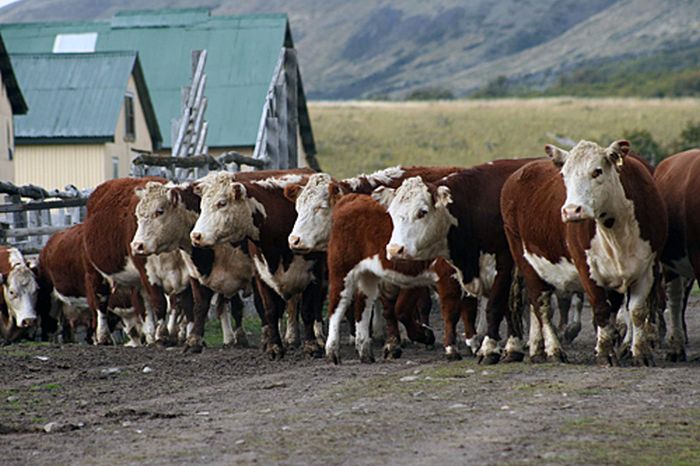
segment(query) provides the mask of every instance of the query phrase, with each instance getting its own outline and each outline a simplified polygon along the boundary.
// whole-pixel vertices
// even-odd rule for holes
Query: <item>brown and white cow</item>
[[[340,198],[333,209],[328,251],[329,297],[329,331],[326,347],[327,357],[336,364],[340,362],[340,323],[354,300],[356,302],[354,318],[356,322],[355,345],[362,362],[373,362],[374,358],[371,345],[370,326],[375,303],[380,297],[387,296],[396,301],[397,316],[389,306],[384,309],[387,322],[398,319],[404,324],[411,340],[431,345],[435,340],[433,332],[416,318],[416,312],[405,312],[416,307],[417,299],[429,300],[428,286],[434,285],[438,278],[428,264],[410,261],[390,262],[384,256],[383,251],[391,233],[391,222],[383,207],[367,195],[349,194]],[[385,348],[385,356],[392,351],[391,343],[396,344],[397,331],[392,332],[390,325],[389,339]],[[410,288],[398,295],[397,288]]]
[[[146,310],[144,329],[147,343],[167,340],[167,326],[165,321],[167,306],[163,286],[175,285],[174,290],[167,290],[175,294],[182,291],[184,275],[180,274],[176,257],[158,259],[159,263],[149,269],[146,262],[154,259],[135,256],[131,253],[130,243],[136,230],[135,207],[138,201],[135,191],[151,181],[166,182],[163,178],[148,177],[144,178],[124,178],[107,181],[97,187],[88,200],[87,207],[88,213],[84,223],[84,234],[83,245],[87,261],[92,267],[86,267],[86,289],[88,304],[97,315],[97,344],[111,344],[106,324],[106,300],[100,298],[116,287],[136,288],[142,295]],[[205,318],[209,303],[195,299],[194,324],[185,348],[201,352]],[[170,273],[176,274],[175,279],[171,281]],[[195,286],[191,281],[187,285]],[[105,293],[105,281],[108,286]]]
[[[692,282],[700,277],[700,200],[698,194],[698,181],[700,177],[700,149],[687,151],[668,157],[657,166],[654,175],[655,183],[667,207],[668,213],[668,239],[662,256],[667,282],[667,298],[670,320],[670,334],[668,340],[667,358],[672,361],[686,361],[685,334],[683,327],[684,291],[684,282]]]
[[[38,321],[35,307],[38,293],[38,285],[34,274],[18,249],[7,247],[0,247],[0,268],[2,295],[0,302],[0,335],[6,341],[11,342],[20,337],[24,330],[34,327]]]
[[[550,299],[553,290],[584,290],[591,304],[597,329],[596,356],[599,364],[618,364],[618,359],[614,350],[615,332],[615,311],[624,303],[631,315],[632,354],[636,363],[653,364],[653,359],[649,343],[648,302],[654,283],[654,268],[665,242],[667,230],[666,209],[649,172],[639,161],[627,156],[630,143],[621,139],[604,148],[589,141],[581,141],[569,152],[550,145],[545,147],[549,160],[535,161],[515,172],[504,185],[501,198],[501,208],[510,250],[524,278],[531,306],[530,355],[532,360],[547,359],[558,361],[566,360],[551,322]]]
[[[281,358],[284,353],[278,327],[279,319],[283,312],[287,301],[302,298],[302,316],[305,328],[305,351],[318,356],[321,351],[314,334],[319,333],[322,320],[322,305],[324,298],[324,283],[323,276],[324,258],[322,254],[302,256],[293,254],[287,245],[287,239],[296,218],[295,206],[284,197],[283,190],[288,184],[302,182],[312,171],[302,174],[297,173],[256,181],[238,181],[230,174],[222,173],[199,184],[201,195],[201,213],[190,235],[193,245],[197,247],[211,247],[215,244],[248,241],[248,251],[253,260],[256,276],[256,286],[265,309],[265,326],[264,330],[265,350],[272,358]]]
[[[385,203],[393,225],[392,233],[384,252],[388,259],[418,260],[431,261],[439,257],[447,261],[463,292],[475,298],[481,296],[488,297],[486,317],[487,333],[477,354],[482,362],[493,363],[501,359],[499,327],[503,318],[507,318],[509,336],[503,357],[506,361],[520,361],[524,357],[521,323],[508,312],[508,305],[513,265],[501,218],[499,202],[501,189],[508,176],[533,159],[499,160],[453,173],[435,182],[427,183],[419,177],[406,179],[397,190],[381,189],[373,194]],[[446,335],[454,332],[453,324],[459,317],[447,315],[446,321]]]
[[[37,268],[37,279],[40,286],[40,295],[49,295],[44,299],[40,299],[37,306],[44,327],[44,319],[56,319],[62,322],[63,342],[73,342],[75,329],[80,325],[85,325],[87,342],[92,342],[92,333],[96,324],[88,306],[85,286],[86,266],[83,245],[83,224],[79,224],[54,234],[40,252]],[[131,290],[112,290],[109,294],[108,309],[116,311],[123,321],[125,333],[131,338],[126,346],[139,346],[141,338],[142,317],[139,312],[143,305],[136,302],[140,297],[132,295]]]

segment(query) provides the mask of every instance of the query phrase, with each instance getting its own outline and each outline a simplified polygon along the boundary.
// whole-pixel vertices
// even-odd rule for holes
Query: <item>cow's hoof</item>
[[[184,353],[190,353],[197,354],[202,353],[203,349],[203,345],[200,343],[186,343],[183,350]]]
[[[245,331],[241,328],[234,331],[233,347],[238,348],[248,348],[250,345]]]
[[[601,367],[619,367],[620,363],[616,353],[613,352],[607,355],[605,354],[600,354],[596,356],[596,364]]]
[[[425,349],[428,351],[434,351],[436,348],[435,344],[433,343],[429,344],[427,344],[425,345]]]
[[[650,354],[643,355],[632,357],[632,365],[639,367],[655,367],[655,362],[653,356]]]
[[[670,362],[687,362],[687,357],[686,353],[684,349],[679,350],[681,351],[675,350],[677,351],[668,351],[666,355],[666,360]]]
[[[525,358],[525,354],[522,352],[510,351],[512,352],[506,352],[501,359],[501,362],[506,363],[522,362]]]
[[[456,348],[451,347],[447,347],[445,352],[445,356],[446,360],[451,361],[457,361],[462,360],[462,355],[456,349]]]
[[[402,349],[400,345],[386,344],[383,349],[383,355],[384,359],[399,359],[402,354]]]
[[[496,364],[500,361],[501,357],[499,353],[489,353],[491,354],[482,355],[478,356],[477,360],[478,364],[487,365],[491,365]]]
[[[561,350],[556,350],[552,355],[548,355],[547,358],[547,362],[554,363],[567,363],[568,359],[565,352]]]
[[[547,362],[547,358],[545,354],[543,352],[539,352],[532,355],[530,355],[530,363],[538,364],[541,363]]]
[[[375,359],[373,354],[371,352],[363,354],[360,355],[360,359],[361,363],[366,364],[370,364],[375,363]]]
[[[577,323],[571,324],[567,326],[563,333],[563,339],[566,344],[571,344],[579,334],[581,330],[581,325],[578,321]]]
[[[103,335],[101,336],[100,336],[96,339],[95,344],[101,346],[111,346],[112,344],[112,340],[110,335]]]
[[[341,359],[339,353],[335,352],[327,352],[326,357],[327,360],[335,365],[340,365],[341,363]]]
[[[324,355],[324,350],[323,346],[319,345],[315,339],[311,341],[305,341],[303,351],[305,355],[309,356],[316,359],[322,358]]]
[[[281,360],[283,357],[285,352],[283,346],[279,344],[275,343],[270,343],[267,347],[265,351],[271,360],[276,361]]]
[[[623,361],[629,359],[632,355],[629,344],[624,343],[618,348],[617,352],[617,356],[618,360]]]

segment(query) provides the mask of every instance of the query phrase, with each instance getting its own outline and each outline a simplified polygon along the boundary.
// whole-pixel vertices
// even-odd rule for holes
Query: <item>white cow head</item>
[[[181,247],[185,248],[190,244],[189,235],[190,231],[196,220],[197,215],[187,209],[183,202],[178,188],[156,182],[148,182],[143,189],[139,189],[135,192],[139,199],[135,212],[137,220],[137,229],[130,246],[134,255],[147,255],[173,251]]]
[[[566,189],[566,200],[561,209],[562,222],[579,222],[589,219],[605,218],[606,210],[610,208],[610,204],[621,191],[624,197],[619,175],[625,157],[629,152],[629,142],[625,140],[614,141],[608,148],[601,147],[595,143],[581,140],[569,153],[553,145],[546,145],[545,150],[548,155],[557,166],[561,168],[561,173]]]
[[[332,181],[331,175],[319,173],[309,177],[308,182],[303,186],[297,184],[286,186],[285,195],[290,201],[294,202],[297,213],[297,217],[292,230],[288,238],[289,247],[294,251],[302,253],[316,251],[326,251],[331,227],[331,198],[329,191]]]
[[[205,182],[198,183],[198,191],[201,196],[201,211],[190,236],[193,245],[199,247],[211,247],[220,243],[241,241],[247,237],[258,240],[259,231],[254,222],[254,214],[259,213],[265,216],[265,208],[253,198],[249,197],[245,186],[241,183],[235,181],[229,173],[220,172],[212,177],[207,177]]]
[[[37,316],[35,308],[38,294],[38,287],[35,275],[25,261],[21,253],[16,249],[13,248],[9,250],[9,259],[11,268],[4,280],[2,284],[4,298],[11,319],[13,319],[17,326],[25,328],[35,325],[37,320]]]
[[[445,186],[426,185],[419,176],[404,180],[397,190],[384,187],[377,188],[371,196],[385,206],[392,220],[393,226],[392,236],[386,247],[387,260],[398,259],[428,260],[448,254],[447,235],[450,228],[457,224],[457,220],[448,209],[448,205],[452,203],[452,196],[449,188]]]

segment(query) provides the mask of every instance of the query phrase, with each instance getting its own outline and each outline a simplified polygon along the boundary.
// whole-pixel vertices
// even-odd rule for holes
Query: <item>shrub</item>
[[[656,164],[665,156],[664,151],[658,142],[656,142],[651,134],[648,130],[640,129],[636,129],[632,130],[625,130],[622,137],[631,143],[632,150],[645,158],[652,164]]]

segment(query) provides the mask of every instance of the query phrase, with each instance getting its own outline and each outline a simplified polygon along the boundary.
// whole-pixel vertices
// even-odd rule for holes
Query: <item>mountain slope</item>
[[[289,13],[294,37],[299,50],[307,91],[312,98],[355,98],[376,95],[403,95],[410,91],[430,86],[448,89],[458,95],[465,95],[503,74],[512,82],[541,87],[554,83],[559,75],[585,65],[649,55],[700,44],[700,0],[520,0],[382,0],[246,0],[101,0],[22,0],[0,11],[0,22],[109,18],[118,10],[171,7],[211,6],[213,14],[230,14],[285,11]]]

